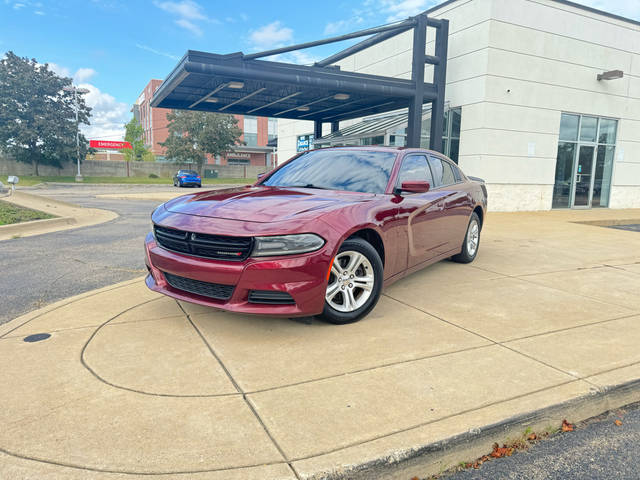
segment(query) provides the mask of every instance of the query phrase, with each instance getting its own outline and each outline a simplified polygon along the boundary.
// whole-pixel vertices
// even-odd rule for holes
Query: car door
[[[441,193],[436,190],[431,190],[425,193],[408,193],[397,190],[400,195],[398,202],[398,216],[405,221],[407,248],[408,253],[407,264],[408,268],[416,266],[437,256],[444,236],[436,230],[444,211],[444,205]],[[396,189],[399,189],[403,181],[426,181],[433,185],[434,181],[432,173],[428,163],[427,156],[423,154],[411,154],[404,157],[396,179]]]
[[[471,213],[469,193],[462,187],[461,176],[456,166],[446,160],[433,155],[429,155],[429,164],[432,170],[437,190],[442,194],[443,208],[443,215],[438,219],[437,227],[441,240],[437,250],[442,254],[460,248],[466,233],[467,223]]]

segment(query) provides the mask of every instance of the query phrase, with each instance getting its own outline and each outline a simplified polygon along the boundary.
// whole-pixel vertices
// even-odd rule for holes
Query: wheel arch
[[[359,228],[354,231],[349,232],[346,237],[343,241],[353,238],[361,238],[370,243],[380,256],[384,268],[385,262],[385,251],[384,242],[381,235],[374,229],[369,227],[362,227],[364,228]]]

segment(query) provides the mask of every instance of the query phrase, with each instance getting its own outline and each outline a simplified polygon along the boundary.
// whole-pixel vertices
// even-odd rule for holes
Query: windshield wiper
[[[323,189],[328,190],[328,188],[326,187],[319,186],[309,183],[308,184],[302,185],[293,185],[283,186],[280,188],[306,188],[319,189]]]

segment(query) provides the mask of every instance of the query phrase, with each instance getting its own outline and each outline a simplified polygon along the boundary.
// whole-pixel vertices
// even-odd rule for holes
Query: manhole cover
[[[51,337],[51,335],[47,333],[40,333],[36,334],[30,335],[24,338],[23,341],[31,343],[45,340]]]
[[[620,229],[625,230],[631,231],[640,232],[640,224],[630,224],[628,225],[620,225],[610,226],[610,228]]]

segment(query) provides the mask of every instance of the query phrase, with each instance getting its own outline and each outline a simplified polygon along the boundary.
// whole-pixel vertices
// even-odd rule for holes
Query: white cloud
[[[79,68],[73,76],[74,81],[79,82],[85,82],[95,75],[96,71],[90,68]]]
[[[249,36],[249,40],[254,50],[265,50],[282,46],[293,41],[293,30],[285,26],[278,20],[254,30],[250,31]]]
[[[324,31],[324,35],[336,35],[334,34],[345,32],[352,29],[357,25],[362,24],[364,20],[360,15],[356,15],[350,18],[341,20],[334,22],[330,22],[326,24]]]
[[[143,50],[153,53],[160,56],[164,56],[171,59],[176,60],[178,60],[180,57],[177,56],[166,52],[160,51],[149,46],[141,44],[135,44],[136,47]]]
[[[59,65],[55,63],[48,63],[49,69],[61,77],[71,77],[71,73],[69,69],[65,67]]]
[[[640,1],[636,0],[577,0],[578,3],[608,12],[636,20],[640,20]]]
[[[40,10],[36,10],[35,12],[34,10],[34,14],[42,16],[46,15],[44,14],[46,13]]]
[[[178,17],[174,21],[175,24],[189,31],[196,36],[202,36],[203,30],[198,24],[199,22],[220,23],[217,20],[209,17],[203,12],[203,7],[194,1],[190,0],[184,0],[180,1],[154,1],[154,5],[168,13]]]
[[[436,0],[379,0],[377,3],[380,11],[387,15],[387,21],[389,22],[406,19],[406,18],[420,13],[435,5],[440,2]]]
[[[91,125],[87,126],[81,126],[81,130],[88,139],[98,139],[121,140],[124,138],[124,124],[129,121],[131,115],[129,105],[123,102],[119,102],[111,95],[102,91],[92,84],[86,83],[81,83],[78,87],[88,89],[90,92],[84,95],[86,104],[92,108],[90,120]]]
[[[208,18],[202,11],[202,7],[194,1],[188,0],[184,0],[179,2],[168,1],[158,2],[153,2],[157,7],[168,12],[190,20],[204,20]]]
[[[23,3],[14,3],[13,5],[13,9],[18,10],[25,7],[26,5]]]
[[[202,36],[202,31],[199,27],[189,20],[183,18],[181,19],[175,20],[175,23],[179,26],[185,29],[190,31],[192,33],[197,36]]]

